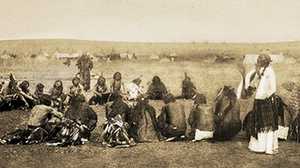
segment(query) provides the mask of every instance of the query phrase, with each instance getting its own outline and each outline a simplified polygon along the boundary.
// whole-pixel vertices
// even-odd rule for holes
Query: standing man
[[[245,80],[244,85],[244,89],[248,90],[250,89],[254,90],[253,98],[254,100],[253,106],[248,125],[250,133],[250,140],[248,148],[251,150],[249,151],[259,152],[269,154],[274,154],[278,153],[278,110],[276,104],[275,94],[276,90],[276,80],[275,73],[271,66],[271,57],[267,54],[262,54],[258,56],[256,65],[254,69],[247,74]]]
[[[76,64],[79,70],[79,73],[82,85],[84,86],[84,90],[86,91],[90,89],[90,71],[91,71],[93,67],[93,63],[89,55],[88,54],[84,54],[77,60],[77,64]]]

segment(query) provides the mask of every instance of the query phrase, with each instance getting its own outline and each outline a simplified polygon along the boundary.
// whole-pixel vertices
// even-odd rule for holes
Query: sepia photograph
[[[283,168],[300,168],[300,0],[113,0],[0,0],[0,168]]]

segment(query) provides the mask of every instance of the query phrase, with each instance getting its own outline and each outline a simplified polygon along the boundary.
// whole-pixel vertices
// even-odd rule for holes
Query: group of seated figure
[[[113,80],[109,88],[106,84],[106,79],[102,76],[99,77],[94,88],[90,91],[92,95],[89,99],[86,93],[82,87],[80,78],[76,77],[72,78],[72,85],[69,89],[68,93],[64,93],[63,82],[60,80],[55,81],[53,87],[48,94],[44,92],[44,85],[39,82],[36,86],[35,92],[31,94],[28,81],[23,81],[19,84],[13,75],[11,74],[6,88],[3,87],[3,83],[0,84],[0,111],[7,111],[15,109],[31,109],[29,120],[26,128],[20,128],[3,136],[0,140],[0,144],[23,144],[46,143],[50,145],[58,145],[62,146],[83,144],[90,139],[92,131],[96,128],[98,119],[97,114],[90,105],[103,105],[105,108],[105,123],[100,123],[102,129],[99,133],[103,145],[111,147],[118,146],[124,146],[129,147],[141,142],[149,142],[155,140],[163,140],[167,141],[184,140],[189,139],[195,141],[210,139],[215,140],[230,140],[239,133],[242,128],[242,122],[240,118],[240,105],[233,87],[227,86],[219,89],[213,103],[208,104],[206,98],[203,94],[198,93],[190,77],[185,74],[185,78],[182,82],[182,92],[180,96],[175,96],[169,92],[159,76],[154,76],[146,92],[140,85],[142,81],[139,77],[125,86],[122,80],[122,76],[120,72],[116,72],[113,76]],[[163,105],[161,109],[157,110],[151,105],[150,100],[159,100],[163,101]],[[191,108],[187,111],[183,102],[178,99],[191,99],[193,102]],[[285,106],[283,103],[277,106]]]

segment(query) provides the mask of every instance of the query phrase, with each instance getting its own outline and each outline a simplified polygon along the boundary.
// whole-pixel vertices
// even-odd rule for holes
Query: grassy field
[[[300,145],[292,142],[280,142],[280,154],[273,156],[252,153],[247,150],[247,139],[241,134],[232,141],[211,143],[207,142],[194,143],[190,142],[176,142],[172,143],[160,142],[141,144],[129,149],[109,149],[101,147],[97,140],[99,134],[100,126],[103,122],[103,107],[97,107],[97,113],[99,117],[98,125],[93,134],[93,141],[86,145],[81,146],[64,148],[48,147],[43,144],[39,145],[22,146],[10,145],[0,146],[0,168],[29,167],[112,167],[229,167],[273,167],[300,167]],[[142,74],[142,85],[146,88],[154,75],[159,75],[170,91],[176,95],[180,94],[181,82],[186,71],[200,92],[206,95],[209,103],[212,103],[216,90],[224,85],[230,85],[236,88],[239,84],[240,78],[237,66],[243,54],[250,52],[258,52],[264,48],[269,48],[275,52],[284,52],[288,54],[288,58],[293,57],[297,59],[300,52],[300,42],[265,44],[235,44],[185,43],[181,44],[163,43],[157,44],[141,43],[117,43],[67,40],[32,40],[30,41],[0,41],[0,51],[5,49],[16,50],[20,52],[44,50],[48,52],[52,52],[57,49],[67,52],[80,50],[96,52],[109,51],[113,48],[120,52],[129,50],[148,54],[174,51],[186,57],[192,56],[203,57],[213,54],[231,53],[237,60],[231,63],[217,64],[199,59],[176,62],[166,62],[139,60],[135,62],[119,61],[109,63],[101,62],[96,62],[92,73],[96,75],[103,73],[109,85],[113,72],[120,71],[123,75],[123,80],[126,84]],[[56,60],[41,62],[25,58],[14,60],[0,60],[0,76],[6,78],[8,73],[13,72],[18,80],[30,80],[32,90],[39,81],[46,85],[46,90],[50,89],[56,79],[63,79],[66,93],[71,83],[71,79],[77,71],[74,63],[69,67]],[[281,84],[290,81],[299,81],[300,62],[290,64],[284,63],[272,65],[276,73],[279,94],[286,94]],[[27,120],[29,112],[22,111],[0,112],[0,136],[18,127],[22,127]],[[159,110],[160,105],[156,105],[155,109]],[[247,66],[248,70],[252,66]]]
[[[36,54],[40,51],[44,51],[51,55],[52,54],[57,51],[71,53],[80,51],[84,51],[96,54],[99,53],[110,53],[113,48],[115,52],[135,52],[140,60],[152,54],[170,54],[170,52],[176,52],[180,57],[184,57],[186,59],[193,58],[193,59],[210,57],[216,55],[230,55],[239,58],[248,53],[257,53],[265,49],[269,49],[275,53],[282,53],[289,57],[299,58],[300,52],[300,42],[289,42],[267,43],[200,43],[196,42],[184,43],[145,43],[123,42],[112,42],[90,41],[82,40],[60,39],[42,39],[38,40],[6,40],[0,41],[0,54],[4,51],[15,53],[21,56],[29,53]]]

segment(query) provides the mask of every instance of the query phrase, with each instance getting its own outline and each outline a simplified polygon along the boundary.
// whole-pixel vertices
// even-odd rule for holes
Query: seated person
[[[106,145],[110,147],[118,146],[119,145],[127,147],[131,146],[135,144],[132,138],[131,139],[128,133],[128,132],[130,120],[130,109],[127,104],[123,101],[121,96],[120,95],[116,97],[114,98],[116,98],[111,105],[107,105],[106,108],[106,115],[107,121],[104,125],[104,127],[103,131],[101,135],[101,139],[103,140],[103,145]]]
[[[12,74],[9,75],[9,80],[8,84],[4,89],[4,81],[1,85],[1,86],[0,101],[1,99],[0,106],[0,111],[6,111],[11,110],[17,108],[15,104],[16,103],[16,99],[18,98],[17,94],[19,90],[18,85],[17,87],[17,82]]]
[[[64,102],[65,105],[69,107],[67,108],[73,107],[72,103],[76,103],[73,105],[80,103],[86,102],[86,98],[84,92],[83,87],[80,83],[80,78],[78,77],[74,77],[72,80],[72,85],[69,90],[69,93],[68,93],[66,98]]]
[[[127,89],[128,96],[128,100],[137,100],[138,97],[143,94],[143,90],[141,86],[140,85],[142,81],[140,78],[138,78],[134,79],[131,83],[128,84]]]
[[[45,87],[42,83],[38,83],[36,86],[36,89],[34,93],[34,97],[37,101],[37,104],[43,104],[49,106],[51,106],[51,99],[50,95],[44,93],[44,87]]]
[[[185,72],[185,78],[182,82],[182,97],[185,99],[192,99],[193,97],[196,93],[196,88],[191,80],[191,79]]]
[[[152,82],[149,87],[147,93],[149,97],[149,99],[154,100],[162,100],[164,96],[165,95],[167,94],[167,90],[165,85],[161,80],[159,77],[160,76],[154,76],[152,80]]]
[[[139,78],[137,78],[132,81],[132,82],[128,84],[127,89],[127,93],[126,97],[127,101],[126,101],[128,104],[130,108],[134,108],[134,107],[137,103],[137,101],[138,97],[142,96],[144,92],[142,86],[140,86],[141,82],[141,79]]]
[[[93,91],[94,95],[89,101],[90,106],[91,105],[95,105],[97,104],[102,105],[109,101],[108,100],[110,94],[106,85],[106,79],[102,76],[101,75],[98,79]]]
[[[168,138],[167,141],[184,138],[187,127],[186,122],[186,118],[183,104],[176,102],[175,98],[172,94],[168,93],[164,98],[164,103],[166,104],[162,107],[162,111],[158,118],[158,125],[162,135]]]
[[[43,105],[36,105],[31,111],[29,119],[27,123],[27,128],[23,129],[17,129],[14,131],[7,134],[0,139],[0,144],[34,144],[47,142],[48,145],[59,146],[77,145],[84,144],[87,140],[91,131],[89,127],[85,123],[78,120],[72,120],[64,117],[62,113],[51,107]]]
[[[131,117],[130,134],[134,139],[137,142],[147,142],[164,139],[159,130],[158,127],[156,116],[156,112],[153,106],[150,105],[148,99],[140,95],[137,99],[137,103],[135,107],[132,110]]]
[[[36,100],[30,92],[29,86],[30,86],[28,81],[25,80],[20,83],[18,87],[18,92],[17,90],[16,94],[18,98],[17,98],[15,103],[19,104],[20,106],[24,106],[28,108],[32,108],[36,103]]]
[[[125,93],[124,83],[122,81],[122,74],[120,72],[116,72],[113,76],[113,82],[111,83],[110,90],[111,95],[110,96],[109,100],[112,101],[115,99],[120,95],[124,95]]]
[[[64,107],[63,108],[63,103],[66,98],[66,96],[63,92],[63,84],[61,80],[57,80],[56,82],[55,80],[53,87],[50,91],[50,97],[52,102],[51,106],[56,108],[60,111],[63,111]]]
[[[21,108],[31,108],[35,105],[36,101],[33,96],[30,92],[29,87],[29,82],[25,80],[26,81],[22,81],[18,86],[18,84],[13,74],[10,74],[9,78],[9,82],[8,85],[5,90],[2,91],[2,101],[0,110],[3,111],[7,110],[11,110]]]
[[[198,94],[197,94],[194,99],[194,101],[193,106],[188,119],[188,123],[190,124],[193,138],[193,141],[199,141],[201,140],[213,138],[214,120],[214,116],[212,108],[206,105],[206,99],[204,102],[202,95]]]
[[[75,76],[72,80],[72,87],[71,85],[69,95],[71,96],[75,96],[79,95],[84,97],[84,91],[83,87],[80,83],[80,78],[76,77]]]
[[[69,105],[65,113],[64,117],[77,123],[80,124],[85,134],[86,139],[90,139],[90,133],[95,129],[97,122],[97,115],[95,112],[88,104],[85,100],[84,96],[79,92],[81,92],[77,85],[76,85],[78,81],[75,78],[74,82],[75,86],[72,86],[70,90],[69,99],[68,105]]]

